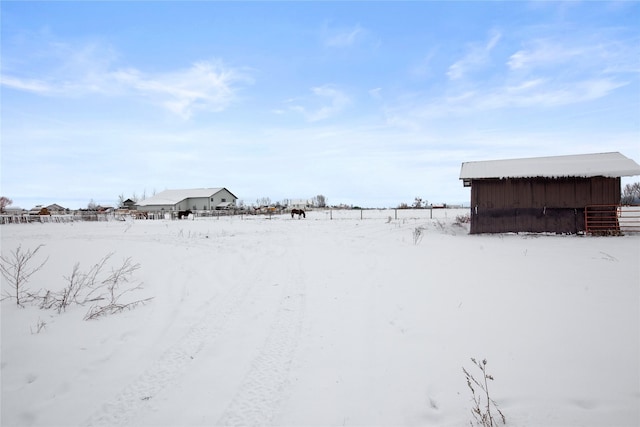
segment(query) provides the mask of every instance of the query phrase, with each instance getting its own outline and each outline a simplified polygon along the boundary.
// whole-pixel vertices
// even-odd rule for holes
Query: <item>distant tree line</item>
[[[256,200],[255,206],[281,206],[285,207],[290,205],[291,201],[290,199],[284,199],[273,203],[269,197],[261,197]],[[327,207],[327,199],[324,195],[320,194],[310,199],[312,207],[322,208]],[[237,203],[241,206],[245,203],[239,200]]]

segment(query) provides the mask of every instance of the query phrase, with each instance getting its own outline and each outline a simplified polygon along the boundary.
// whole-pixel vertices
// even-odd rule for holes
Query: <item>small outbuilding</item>
[[[640,175],[640,166],[634,161],[617,152],[608,153],[468,162],[462,164],[460,177],[465,187],[471,187],[471,233],[537,232],[574,233],[586,231],[589,212],[595,208],[598,216],[613,217],[616,224],[615,213],[621,198],[621,177]]]
[[[136,209],[136,202],[133,200],[129,198],[129,199],[124,200],[119,208],[121,209],[134,210]]]

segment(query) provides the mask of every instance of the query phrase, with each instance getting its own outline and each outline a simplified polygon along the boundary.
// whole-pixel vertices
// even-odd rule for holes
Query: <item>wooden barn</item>
[[[596,210],[598,215],[614,219],[606,227],[615,227],[617,222],[615,214],[621,198],[621,177],[640,175],[640,165],[618,152],[606,153],[487,161],[467,162],[462,164],[460,177],[465,187],[471,187],[471,233],[536,232],[574,233],[585,231],[590,212]]]

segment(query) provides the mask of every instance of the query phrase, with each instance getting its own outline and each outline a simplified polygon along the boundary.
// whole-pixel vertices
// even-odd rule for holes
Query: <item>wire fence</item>
[[[306,212],[307,218],[312,219],[323,220],[377,220],[384,219],[391,220],[414,219],[440,219],[449,218],[454,219],[459,216],[463,216],[470,213],[469,208],[439,208],[433,209],[428,208],[424,209],[335,209],[315,210]]]

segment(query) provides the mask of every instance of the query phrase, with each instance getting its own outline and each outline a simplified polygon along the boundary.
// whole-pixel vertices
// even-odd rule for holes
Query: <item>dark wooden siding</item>
[[[584,230],[584,208],[589,205],[603,205],[618,204],[620,200],[620,178],[593,177],[595,178],[573,178],[491,179],[473,180],[471,187],[471,233],[530,232],[543,232],[576,233]]]

